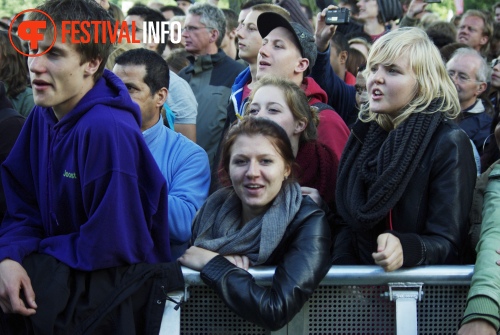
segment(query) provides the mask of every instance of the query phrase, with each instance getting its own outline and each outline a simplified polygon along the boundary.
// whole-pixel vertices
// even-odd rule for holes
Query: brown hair
[[[8,86],[7,95],[13,98],[25,90],[28,84],[28,70],[25,56],[15,50],[10,43],[9,37],[7,31],[0,31],[0,80],[4,82]],[[23,47],[21,41],[16,35],[12,34],[12,41],[19,50],[23,51]]]
[[[36,8],[49,15],[54,21],[59,35],[61,31],[61,25],[63,21],[76,21],[80,22],[87,21],[113,21],[111,15],[94,0],[47,0]],[[93,43],[83,43],[75,44],[77,51],[81,56],[80,64],[93,60],[102,59],[98,69],[93,76],[95,82],[102,76],[108,57],[112,50],[112,44],[108,35],[105,42]],[[29,15],[29,20],[40,21],[47,21],[48,19],[45,14],[38,12],[31,12]],[[100,24],[96,29],[93,24],[87,29],[91,37],[95,35],[95,29],[99,30],[98,36],[102,36],[102,27]],[[46,34],[55,33],[47,29]],[[77,35],[77,40],[82,35]],[[48,26],[52,26],[49,21]]]
[[[358,50],[353,48],[349,48],[348,51],[348,58],[346,62],[346,67],[347,71],[348,71],[355,76],[356,76],[358,72],[361,65],[366,63],[366,59],[364,55]]]

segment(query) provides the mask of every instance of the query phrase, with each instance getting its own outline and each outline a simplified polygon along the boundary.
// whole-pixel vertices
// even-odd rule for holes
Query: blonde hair
[[[286,102],[295,120],[297,120],[305,122],[307,126],[301,134],[299,141],[303,142],[312,140],[317,138],[317,127],[319,120],[317,113],[317,108],[309,106],[307,97],[302,89],[290,80],[269,75],[262,78],[257,82],[250,95],[248,101],[245,111],[245,115],[248,115],[251,103],[257,91],[266,86],[273,86],[279,88],[283,93]]]
[[[379,64],[388,65],[392,64],[401,57],[409,57],[409,65],[413,72],[416,82],[415,95],[396,118],[391,119],[388,115],[370,112],[369,103],[362,105],[360,110],[359,117],[364,123],[374,120],[383,128],[387,130],[394,129],[412,114],[424,112],[429,113],[427,109],[432,101],[439,98],[439,105],[435,111],[445,113],[448,118],[455,118],[460,112],[460,106],[456,89],[447,72],[439,52],[437,48],[421,28],[405,27],[388,33],[377,40],[373,45],[368,56],[366,70],[362,73],[367,79],[371,68]]]

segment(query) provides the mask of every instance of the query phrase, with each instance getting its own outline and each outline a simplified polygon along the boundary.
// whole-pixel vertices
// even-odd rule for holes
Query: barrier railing
[[[276,332],[270,332],[241,318],[228,309],[210,288],[204,285],[198,272],[187,268],[182,268],[186,285],[186,291],[173,293],[175,301],[181,299],[187,300],[177,312],[172,302],[167,304],[160,334],[280,334],[337,334],[341,335],[370,334],[406,335],[421,334],[456,334],[464,309],[470,282],[473,272],[473,264],[463,266],[425,266],[385,273],[379,266],[333,266],[316,291],[300,312],[288,325]],[[249,271],[260,285],[269,285],[275,270],[271,267],[258,267]]]

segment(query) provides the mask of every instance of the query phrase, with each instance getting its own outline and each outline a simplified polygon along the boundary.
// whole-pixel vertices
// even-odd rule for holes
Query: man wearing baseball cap
[[[301,87],[304,91],[309,100],[309,105],[319,107],[318,140],[331,148],[339,161],[349,134],[349,129],[341,118],[331,107],[326,105],[328,98],[326,94],[311,77],[306,77],[310,72],[316,60],[317,52],[314,37],[308,30],[298,23],[288,21],[279,14],[269,12],[260,14],[257,20],[257,25],[259,32],[263,39],[263,44],[259,52],[256,78],[259,79],[266,75],[276,76],[289,79]]]

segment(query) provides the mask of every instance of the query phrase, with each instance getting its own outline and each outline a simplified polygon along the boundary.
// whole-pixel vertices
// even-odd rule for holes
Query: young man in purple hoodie
[[[141,116],[139,108],[132,100],[120,79],[103,67],[112,47],[108,38],[106,43],[72,43],[72,35],[68,34],[63,44],[61,22],[110,21],[105,10],[92,0],[48,0],[37,8],[49,15],[57,25],[56,42],[51,46],[55,32],[46,28],[43,40],[31,45],[30,54],[47,53],[29,59],[30,77],[36,106],[30,115],[14,147],[2,167],[2,179],[7,201],[7,212],[0,228],[0,306],[3,312],[0,322],[0,333],[21,334],[20,329],[37,329],[41,333],[71,333],[104,332],[112,319],[114,332],[130,334],[133,328],[139,333],[157,332],[159,324],[150,322],[139,311],[143,310],[161,321],[162,303],[153,314],[150,309],[158,301],[165,301],[169,287],[158,285],[162,273],[174,274],[179,281],[179,267],[175,264],[155,264],[171,261],[167,216],[167,185],[143,138],[140,128]],[[50,28],[51,22],[41,12],[33,12],[30,20],[44,20]],[[156,300],[146,308],[147,301],[138,301],[145,296]],[[88,28],[92,37],[94,27]],[[150,289],[157,293],[150,297]]]

